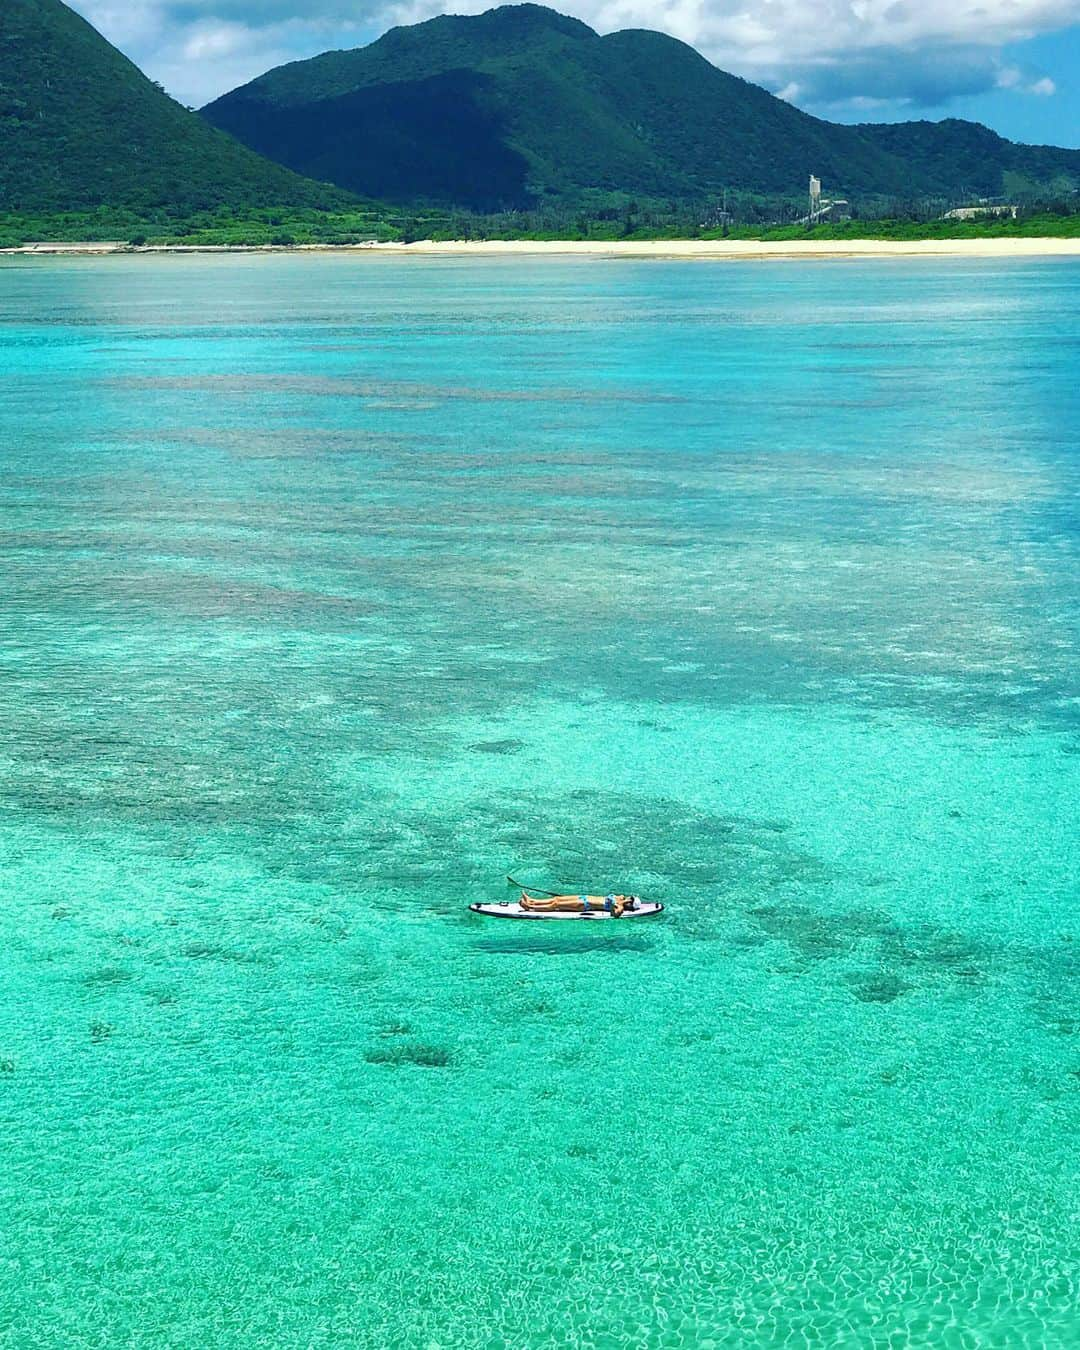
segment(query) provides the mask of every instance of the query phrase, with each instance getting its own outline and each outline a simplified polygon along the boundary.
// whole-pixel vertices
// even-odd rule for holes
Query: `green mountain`
[[[601,37],[583,23],[545,8],[523,3],[472,17],[443,17],[389,32],[366,48],[331,53],[278,68],[204,108],[206,119],[281,164],[364,194],[403,202],[432,201],[484,208],[618,192],[646,198],[705,198],[727,187],[776,195],[801,193],[811,171],[824,178],[827,192],[852,196],[974,193],[990,196],[1026,182],[1070,187],[1080,182],[1080,152],[1013,145],[977,124],[955,121],[884,126],[840,126],[811,117],[765,91],[714,67],[692,48],[661,33],[633,29]]]
[[[58,0],[0,0],[0,212],[77,211],[104,205],[137,209],[163,207],[179,212],[225,205],[337,206],[350,199],[343,191],[308,181],[256,155],[171,99],[79,16]]]

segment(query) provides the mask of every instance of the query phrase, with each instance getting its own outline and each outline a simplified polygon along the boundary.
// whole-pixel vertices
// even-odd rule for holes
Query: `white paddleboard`
[[[485,916],[531,920],[563,920],[592,922],[615,919],[614,915],[602,908],[591,908],[586,912],[560,911],[537,911],[523,908],[517,901],[504,903],[474,903],[469,906],[471,911]],[[630,919],[656,916],[665,909],[662,903],[639,902],[634,909],[625,909],[620,919]]]

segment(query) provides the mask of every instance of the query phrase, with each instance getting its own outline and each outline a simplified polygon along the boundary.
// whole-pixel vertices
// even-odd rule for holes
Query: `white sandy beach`
[[[2,254],[46,256],[96,256],[112,254],[328,252],[408,256],[490,257],[561,256],[640,259],[649,258],[719,260],[917,257],[1000,258],[1080,256],[1080,238],[1031,237],[908,241],[864,240],[827,240],[765,241],[743,240],[497,241],[420,241],[412,243],[366,243],[350,245],[246,246],[176,245],[133,247],[123,242],[44,242],[27,244],[17,249],[0,250]]]
[[[903,241],[857,240],[848,241],[804,240],[786,242],[742,240],[570,241],[544,241],[424,242],[407,245],[393,244],[373,246],[377,251],[451,256],[558,255],[635,258],[745,259],[764,258],[828,258],[890,256],[936,256],[995,257],[1080,255],[1080,239],[1027,238],[901,242]]]

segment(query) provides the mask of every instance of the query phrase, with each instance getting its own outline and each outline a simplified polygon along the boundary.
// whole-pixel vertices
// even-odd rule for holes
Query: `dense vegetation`
[[[0,209],[19,212],[89,210],[101,205],[149,214],[164,208],[178,215],[220,205],[345,206],[350,194],[306,180],[256,155],[168,97],[61,0],[2,0],[0,7]]]
[[[341,245],[373,240],[395,240],[408,233],[413,237],[445,230],[449,218],[443,213],[407,219],[378,206],[359,205],[343,210],[276,207],[233,207],[228,205],[188,213],[107,207],[81,211],[0,213],[0,249],[38,241],[104,241],[134,244],[186,244],[196,246],[288,246],[307,243]]]
[[[811,117],[762,89],[718,70],[690,47],[662,34],[634,29],[601,37],[583,23],[535,5],[517,5],[470,17],[443,17],[389,32],[365,49],[327,54],[272,71],[204,109],[206,118],[282,164],[366,195],[406,203],[438,203],[483,210],[588,204],[605,194],[702,202],[728,189],[767,194],[800,193],[811,170],[823,178],[828,192],[849,197],[994,195],[1074,190],[1080,183],[1080,151],[1014,145],[980,125],[956,120],[888,126],[839,126]]]
[[[857,220],[815,226],[752,224],[712,226],[688,214],[670,215],[650,210],[600,217],[559,213],[507,213],[483,216],[444,212],[402,213],[375,207],[336,211],[221,208],[184,217],[142,217],[127,211],[108,210],[25,215],[0,214],[0,248],[16,247],[27,242],[108,240],[135,245],[187,245],[192,247],[346,245],[368,242],[464,239],[592,240],[710,238],[725,237],[771,241],[827,239],[884,239],[901,240],[1006,237],[1080,237],[1080,213],[1032,211],[1013,219],[953,220],[918,220],[910,217]]]
[[[729,236],[779,242],[800,239],[841,240],[875,239],[901,241],[995,238],[1080,238],[1080,214],[1063,214],[1035,211],[1015,219],[947,220],[922,221],[888,218],[819,224],[810,229],[799,226],[776,226],[759,232],[744,227],[728,231]],[[718,238],[721,231],[705,231],[704,238]]]

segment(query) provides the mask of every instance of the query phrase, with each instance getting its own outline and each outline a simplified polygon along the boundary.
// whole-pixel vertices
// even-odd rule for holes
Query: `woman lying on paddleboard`
[[[632,895],[618,895],[612,894],[605,896],[581,895],[557,895],[541,899],[533,899],[523,890],[521,894],[520,904],[523,909],[536,912],[554,911],[587,913],[591,911],[609,911],[614,918],[620,918],[626,910],[634,910],[640,898]]]

